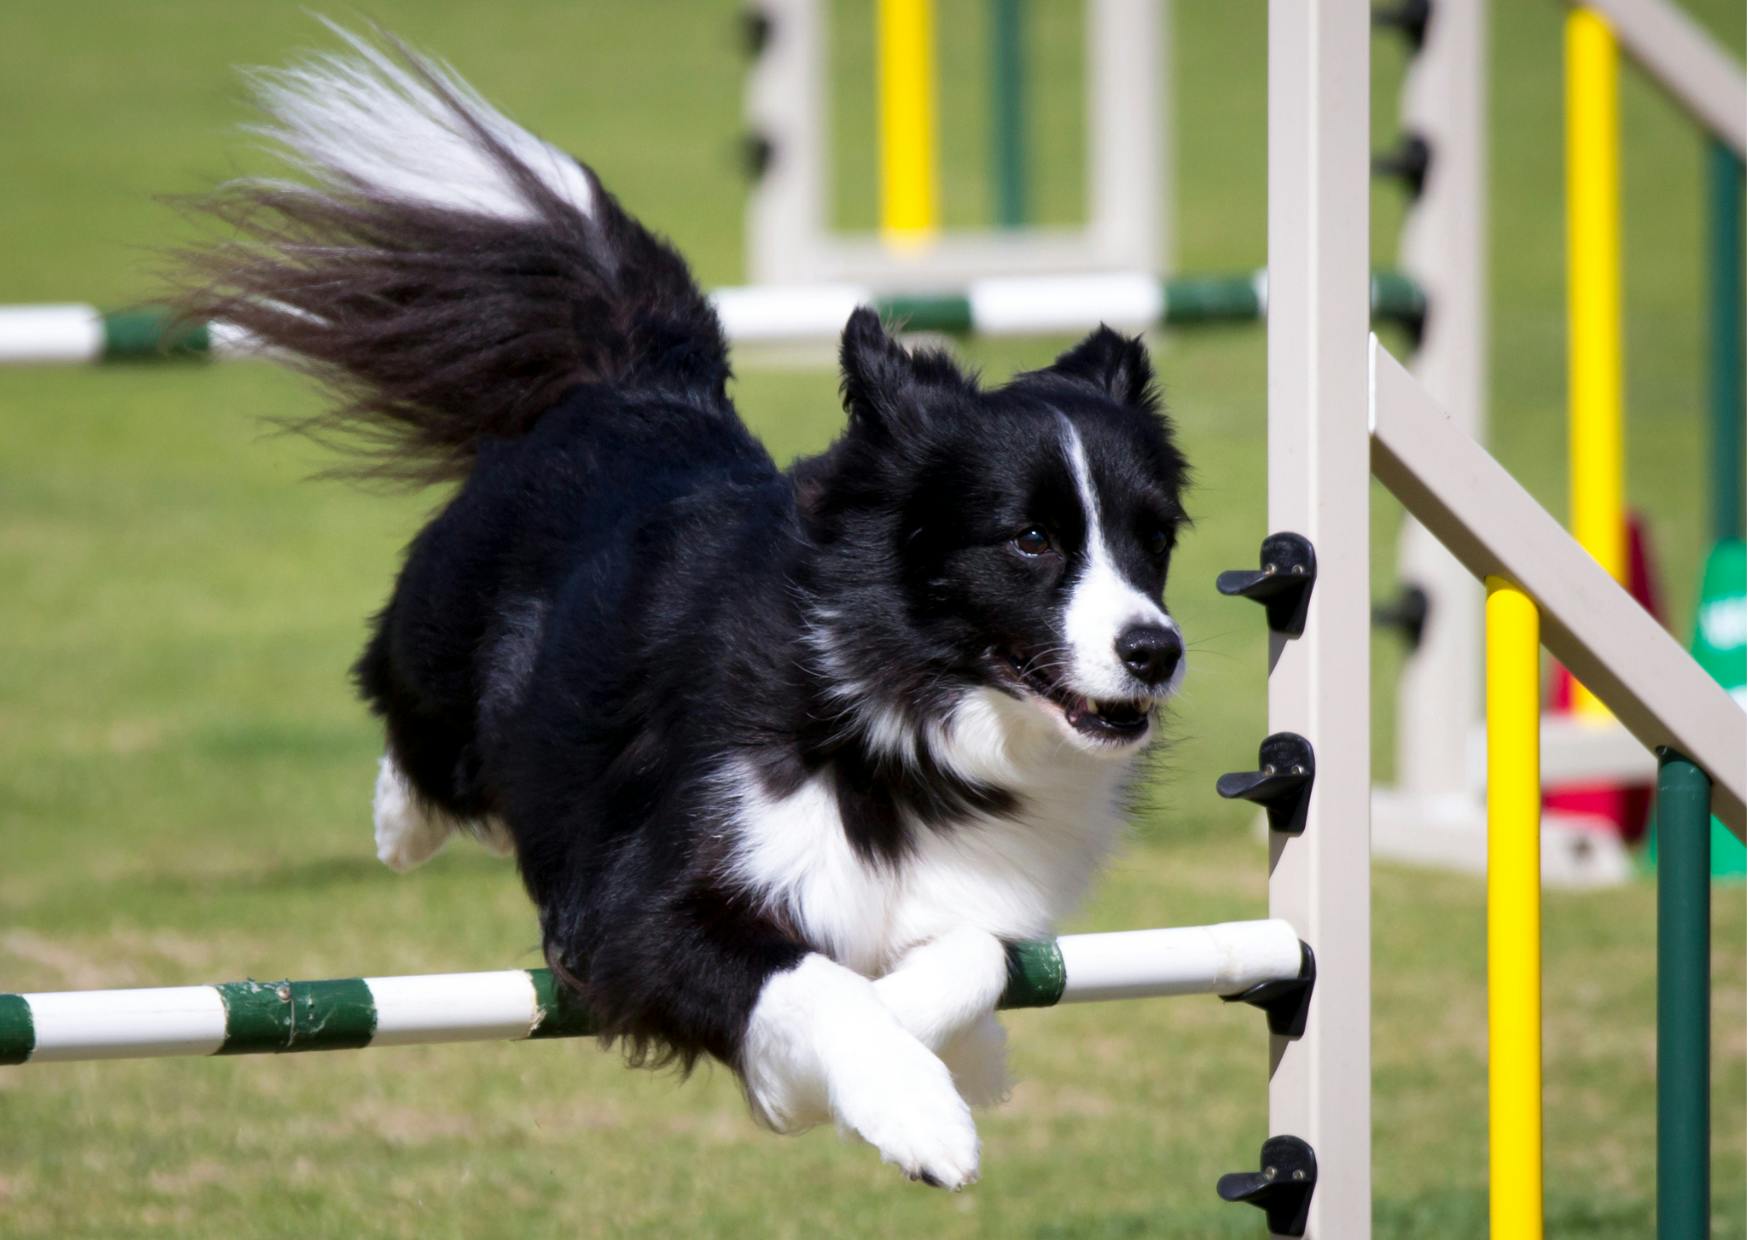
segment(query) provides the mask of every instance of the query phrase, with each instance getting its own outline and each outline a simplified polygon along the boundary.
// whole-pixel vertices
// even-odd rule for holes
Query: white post
[[[748,222],[746,264],[749,279],[754,283],[785,284],[817,277],[817,249],[825,229],[825,187],[830,176],[826,157],[823,71],[826,51],[819,0],[760,0],[757,8],[769,25],[769,41],[752,66],[747,85],[746,113],[752,134],[771,142],[772,162],[753,183],[747,209]]]
[[[1485,0],[1440,0],[1404,85],[1402,129],[1426,139],[1432,155],[1423,191],[1410,210],[1402,236],[1402,264],[1425,291],[1430,310],[1423,338],[1414,356],[1413,372],[1449,413],[1454,426],[1479,442],[1485,438]],[[1423,527],[1409,516],[1402,531],[1400,560],[1402,583],[1422,588],[1431,604],[1420,646],[1405,663],[1397,691],[1397,783],[1407,830],[1427,829],[1427,799],[1474,803],[1477,788],[1469,760],[1471,734],[1481,718],[1481,586]]]
[[[1370,1058],[1368,388],[1369,7],[1365,0],[1271,0],[1269,26],[1269,303],[1268,307],[1269,529],[1301,533],[1314,544],[1319,569],[1302,638],[1270,637],[1269,730],[1299,732],[1316,748],[1317,770],[1304,834],[1271,840],[1270,915],[1288,920],[1317,955],[1318,975],[1304,1038],[1271,1040],[1270,1135],[1292,1134],[1312,1144],[1319,1168],[1307,1235],[1315,1240],[1367,1240],[1371,1233]]]
[[[1086,79],[1089,153],[1088,164],[1089,231],[1096,262],[1103,267],[1161,272],[1169,249],[1163,204],[1171,202],[1166,176],[1165,68],[1168,19],[1166,0],[1094,0],[1087,8]]]

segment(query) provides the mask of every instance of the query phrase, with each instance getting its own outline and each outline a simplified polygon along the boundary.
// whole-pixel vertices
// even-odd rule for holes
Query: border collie
[[[866,307],[849,317],[840,344],[844,431],[826,451],[780,470],[735,412],[724,331],[681,257],[624,211],[590,169],[510,122],[442,64],[342,33],[348,49],[255,77],[269,138],[302,175],[232,183],[206,201],[232,234],[189,256],[197,288],[185,309],[237,325],[323,382],[338,398],[319,426],[377,450],[361,469],[456,487],[415,539],[354,675],[387,732],[374,806],[378,856],[397,870],[419,864],[459,831],[514,854],[540,917],[546,959],[636,1064],[719,1060],[737,1072],[756,1119],[784,1133],[835,1119],[914,1179],[955,1189],[976,1179],[979,1145],[969,1108],[1005,1095],[1004,1036],[992,1013],[1006,979],[1006,942],[1044,936],[1074,907],[1118,836],[1127,786],[1185,667],[1180,632],[1162,604],[1186,472],[1140,342],[1102,327],[1046,368],[986,387],[939,351],[905,349]]]

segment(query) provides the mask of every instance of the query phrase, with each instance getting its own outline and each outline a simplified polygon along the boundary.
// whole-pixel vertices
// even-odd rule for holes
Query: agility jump
[[[0,1064],[215,1054],[229,1055],[336,1050],[428,1043],[591,1037],[597,1029],[586,1007],[545,968],[486,972],[304,981],[245,981],[202,986],[0,995]],[[1310,958],[1288,922],[1265,920],[1180,928],[1074,935],[1010,948],[1008,985],[1000,1004],[1003,1010],[1161,996],[1210,995],[1256,1003],[1285,1029],[1301,1018],[1315,977]]]

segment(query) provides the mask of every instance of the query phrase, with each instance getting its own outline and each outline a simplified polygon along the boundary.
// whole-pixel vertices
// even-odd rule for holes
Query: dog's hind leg
[[[392,869],[403,872],[422,864],[436,854],[460,824],[453,817],[423,802],[406,778],[392,755],[385,752],[381,760],[374,798],[374,829],[377,854],[380,860]]]

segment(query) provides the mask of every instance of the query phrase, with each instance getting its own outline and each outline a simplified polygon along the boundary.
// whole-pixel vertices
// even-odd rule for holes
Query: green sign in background
[[[1748,545],[1740,539],[1726,539],[1715,544],[1706,562],[1690,648],[1701,666],[1739,701],[1748,707]],[[1748,875],[1748,849],[1714,817],[1712,825],[1711,868],[1714,877],[1740,877]],[[1655,861],[1656,842],[1654,833],[1651,842],[1651,860]]]

